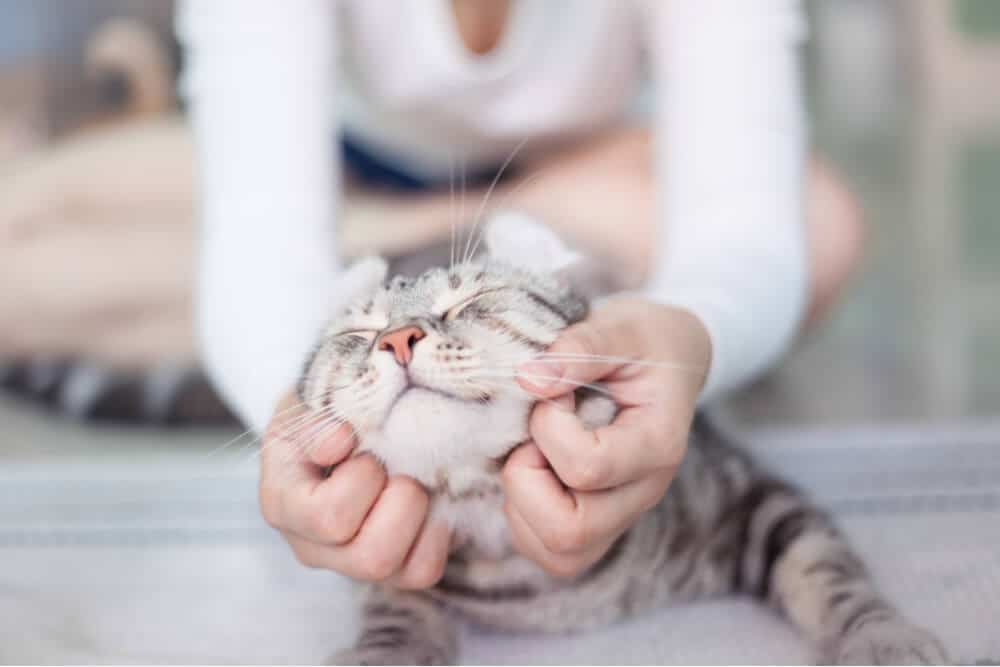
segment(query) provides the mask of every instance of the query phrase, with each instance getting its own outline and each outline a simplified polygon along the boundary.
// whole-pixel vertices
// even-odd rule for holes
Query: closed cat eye
[[[355,330],[349,330],[340,332],[335,336],[339,338],[349,336],[362,339],[369,343],[373,342],[378,334],[377,330],[363,329],[359,329]]]
[[[442,315],[442,319],[447,321],[452,320],[459,316],[463,310],[476,301],[485,296],[502,290],[505,288],[496,288],[483,291],[473,295],[455,305],[450,308]]]

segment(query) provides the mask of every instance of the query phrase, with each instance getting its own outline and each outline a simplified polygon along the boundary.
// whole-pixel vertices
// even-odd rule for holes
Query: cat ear
[[[556,275],[583,259],[580,254],[572,250],[548,227],[523,214],[515,212],[500,212],[493,217],[485,233],[485,241],[490,257],[509,265],[529,272],[546,275]]]
[[[378,288],[385,282],[388,271],[388,264],[386,260],[377,256],[367,256],[356,261],[340,276],[338,286],[338,301],[345,304],[360,298],[369,298],[370,294]]]
[[[592,299],[619,291],[625,286],[619,271],[615,271],[612,263],[578,253],[570,248],[548,227],[520,213],[506,212],[495,215],[485,233],[485,240],[490,256],[514,267],[534,273],[553,277],[581,297]]]

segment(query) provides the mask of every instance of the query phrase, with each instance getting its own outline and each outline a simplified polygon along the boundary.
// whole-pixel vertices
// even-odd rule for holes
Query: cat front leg
[[[362,609],[362,629],[359,639],[353,648],[338,652],[331,658],[331,665],[438,665],[453,664],[457,657],[457,635],[446,612],[440,605],[419,592],[401,591],[382,585],[371,587]]]
[[[744,506],[751,509],[745,531],[747,546],[740,564],[740,581],[746,591],[763,597],[824,650],[823,661],[840,664],[942,664],[948,661],[944,648],[934,636],[905,619],[877,590],[861,561],[825,514],[819,511],[786,485],[763,479],[751,488]]]

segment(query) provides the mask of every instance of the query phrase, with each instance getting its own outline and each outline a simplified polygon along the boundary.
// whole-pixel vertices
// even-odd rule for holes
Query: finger
[[[621,411],[612,424],[590,431],[576,414],[543,403],[536,406],[531,415],[529,429],[533,439],[561,481],[572,489],[589,491],[613,488],[647,475],[653,470],[679,465],[686,451],[686,439],[683,432],[684,424],[668,418],[662,408],[652,409],[645,407],[628,408]]]
[[[323,433],[317,438],[315,443],[307,447],[307,455],[312,462],[320,466],[326,467],[338,464],[346,458],[354,448],[355,444],[354,432],[349,424],[341,424],[327,433]]]
[[[429,496],[416,480],[404,477],[392,477],[389,481],[363,523],[357,537],[344,548],[350,557],[355,577],[367,580],[382,581],[396,573],[408,556],[425,521],[429,504]]]
[[[514,449],[508,456],[505,466],[509,466],[524,467],[544,470],[550,467],[546,459],[541,451],[533,441],[528,441]]]
[[[293,441],[282,435],[271,423],[263,441],[260,451],[261,472],[259,482],[259,497],[262,513],[266,521],[276,528],[283,527],[285,511],[284,504],[289,489],[305,488],[310,491],[324,480],[323,470],[309,461],[303,459],[299,446]]]
[[[296,444],[303,458],[307,458],[317,465],[326,467],[340,462],[349,455],[355,444],[353,429],[347,423],[342,423],[330,413],[310,411],[293,391],[283,397],[276,410],[268,429],[269,436],[282,438]]]
[[[501,478],[506,498],[506,504],[517,510],[532,532],[544,543],[547,551],[569,552],[559,541],[563,537],[556,524],[570,520],[576,520],[576,500],[572,493],[565,488],[545,461],[540,451],[534,444],[525,444],[513,452],[502,470]]]
[[[329,477],[314,481],[310,479],[292,478],[284,490],[282,502],[282,527],[312,542],[330,545],[342,545],[351,541],[358,533],[366,517],[380,497],[387,484],[387,476],[382,466],[369,454],[348,459],[335,467]]]
[[[571,492],[562,487],[552,472],[507,464],[503,472],[504,489],[509,503],[516,508],[527,524],[548,550],[558,554],[577,553],[620,534],[642,513],[657,503],[667,488],[673,471],[663,471],[611,490],[591,492]]]
[[[540,360],[525,363],[518,368],[519,382],[529,392],[544,397],[552,397],[574,390],[582,383],[589,383],[607,376],[622,366],[625,362],[598,358],[603,357],[622,359],[635,358],[640,349],[640,343],[633,323],[621,315],[618,308],[610,306],[596,310],[585,320],[571,326],[561,333]],[[558,360],[559,355],[573,357],[572,363]]]
[[[448,556],[451,534],[450,528],[445,521],[435,520],[423,527],[411,551],[404,562],[398,575],[393,578],[392,583],[401,589],[424,589],[435,585],[443,576]]]
[[[519,552],[540,565],[549,573],[561,577],[573,577],[580,574],[600,559],[614,541],[602,541],[579,553],[567,554],[557,554],[547,549],[543,543],[513,504],[507,503],[504,508],[510,529],[514,548]]]
[[[319,568],[338,571],[348,576],[354,576],[350,570],[351,563],[343,547],[335,547],[314,543],[291,532],[282,531],[283,536],[291,548],[297,560],[302,564],[311,568]]]

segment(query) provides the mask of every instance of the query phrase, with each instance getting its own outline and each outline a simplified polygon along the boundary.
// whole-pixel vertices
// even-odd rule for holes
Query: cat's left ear
[[[607,264],[573,250],[550,228],[521,213],[503,212],[494,216],[485,233],[485,240],[490,257],[509,265],[535,274],[551,276],[572,289],[577,295],[590,299],[605,295],[620,289],[617,278],[610,272]]]
[[[515,212],[500,212],[493,216],[485,232],[485,241],[490,257],[511,266],[533,273],[548,275],[556,274],[581,261],[582,256],[568,247],[556,233],[547,226],[536,221],[526,215]]]

